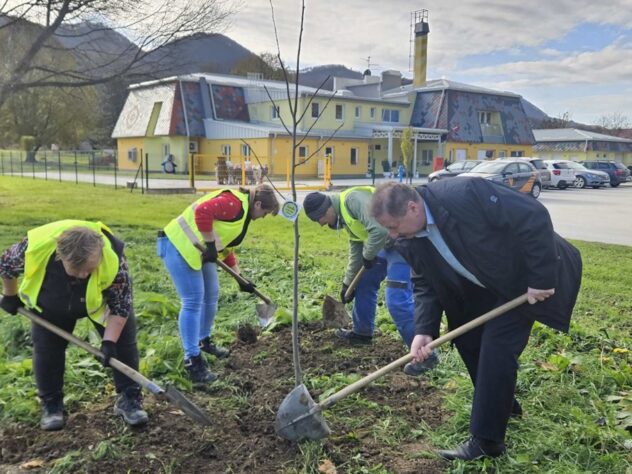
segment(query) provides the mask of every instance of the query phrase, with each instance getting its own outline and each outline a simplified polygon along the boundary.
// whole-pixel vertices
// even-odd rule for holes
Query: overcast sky
[[[397,69],[409,76],[410,11],[424,9],[429,10],[428,79],[444,78],[519,93],[550,115],[556,117],[568,111],[573,120],[593,124],[603,115],[619,112],[632,119],[632,0],[604,0],[600,2],[584,0],[427,0],[423,2],[404,0],[307,0],[302,65],[342,64],[360,72],[367,67],[367,57],[371,56],[372,70]],[[254,52],[276,51],[269,0],[244,0],[225,34]],[[273,0],[283,59],[295,58],[301,0]]]

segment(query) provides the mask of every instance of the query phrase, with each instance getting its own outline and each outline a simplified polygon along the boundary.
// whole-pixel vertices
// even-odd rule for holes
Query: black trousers
[[[534,320],[529,313],[529,304],[510,311],[455,339],[454,343],[466,366],[474,387],[474,393],[470,423],[470,431],[472,435],[485,439],[500,442],[504,441],[507,426],[513,404],[518,368],[518,360],[528,341]],[[459,326],[504,303],[498,299],[487,290],[471,285],[469,289],[467,313],[460,318],[453,318],[448,321],[451,328]]]
[[[63,390],[65,366],[65,353],[68,341],[33,322],[31,331],[33,346],[33,366],[39,397],[44,401],[56,399],[63,397]],[[136,321],[133,313],[128,319],[117,342],[117,359],[134,369],[138,371],[139,363],[139,357],[136,339]],[[44,314],[44,318],[67,332],[72,333],[75,327],[77,319],[65,317],[51,317]],[[138,384],[116,370],[113,370],[114,381],[117,392],[121,392],[132,386],[138,386]],[[93,322],[97,330],[103,336],[104,327]]]

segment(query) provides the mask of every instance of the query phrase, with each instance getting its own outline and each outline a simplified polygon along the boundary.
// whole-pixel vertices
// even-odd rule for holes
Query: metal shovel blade
[[[343,328],[348,326],[350,322],[350,318],[345,304],[336,300],[330,296],[326,295],[323,302],[322,311],[323,323],[325,327],[332,328]]]
[[[278,435],[287,440],[297,442],[305,439],[318,440],[327,437],[331,432],[321,413],[320,406],[315,403],[304,384],[295,387],[285,398],[281,404],[278,411],[275,423],[275,430]]]
[[[255,307],[256,309],[257,316],[260,326],[263,328],[267,327],[274,319],[274,315],[276,311],[277,307],[274,305],[263,303],[257,303]]]
[[[171,385],[167,385],[163,395],[171,401],[193,420],[197,423],[204,426],[208,426],[212,423],[209,418],[192,402],[185,397],[181,392]]]

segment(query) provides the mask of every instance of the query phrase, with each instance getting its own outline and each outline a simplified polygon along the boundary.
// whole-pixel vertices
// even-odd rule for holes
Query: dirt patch
[[[195,425],[172,405],[146,395],[145,406],[150,415],[149,425],[132,430],[112,415],[112,399],[95,406],[74,407],[63,431],[47,433],[32,425],[18,424],[5,425],[0,431],[0,472],[11,472],[27,461],[42,461],[42,466],[29,472],[45,472],[60,458],[66,457],[69,472],[102,473],[132,472],[136,473],[243,472],[275,473],[302,469],[306,460],[305,448],[276,437],[273,426],[279,404],[293,387],[291,331],[287,328],[276,333],[259,336],[255,343],[236,341],[227,360],[212,365],[222,378],[206,392],[190,392],[186,395],[207,413],[213,424],[205,429]],[[423,379],[411,378],[398,371],[378,381],[361,392],[362,404],[353,396],[340,402],[324,415],[332,431],[331,437],[323,441],[320,459],[313,460],[308,470],[316,470],[321,461],[329,461],[342,473],[379,465],[394,473],[443,472],[448,465],[434,458],[422,457],[432,448],[410,434],[422,421],[431,427],[437,426],[443,417],[439,394],[425,385]],[[315,323],[301,328],[303,351],[301,361],[304,370],[310,379],[339,373],[364,375],[402,355],[402,344],[387,336],[378,336],[371,347],[352,348],[334,337],[331,330],[322,329],[321,323]],[[387,415],[398,424],[398,432],[385,441],[380,438],[386,431],[376,429]],[[320,392],[310,389],[312,396],[317,400]]]
[[[258,333],[256,329],[251,325],[243,325],[238,328],[237,333],[237,340],[246,344],[253,344],[257,342],[258,337]]]

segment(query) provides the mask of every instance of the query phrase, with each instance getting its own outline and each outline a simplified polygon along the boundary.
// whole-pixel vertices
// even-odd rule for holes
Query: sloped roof
[[[585,142],[586,140],[593,141],[602,141],[626,143],[632,143],[632,140],[628,139],[589,131],[570,128],[562,128],[558,129],[535,129],[532,131],[537,142],[565,142],[580,141]]]
[[[482,87],[441,78],[441,79],[427,81],[425,85],[421,86],[415,86],[412,84],[407,85],[394,89],[390,89],[387,93],[382,96],[385,99],[394,98],[403,94],[407,94],[414,91],[419,92],[426,92],[447,90],[451,90],[490,95],[497,95],[513,97],[521,97],[517,94],[506,91],[501,91]]]

